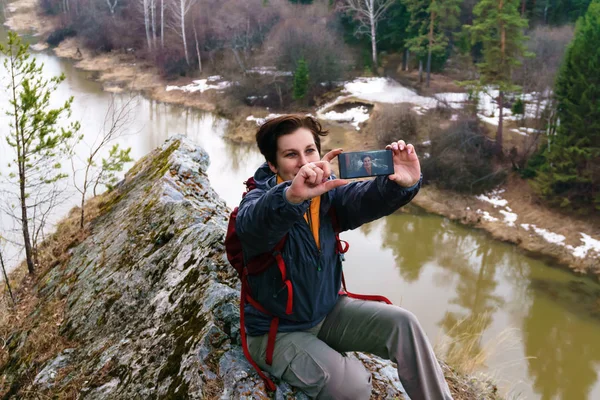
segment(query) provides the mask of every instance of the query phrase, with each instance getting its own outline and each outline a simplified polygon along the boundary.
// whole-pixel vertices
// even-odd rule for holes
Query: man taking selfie
[[[425,333],[414,315],[400,306],[351,298],[342,292],[342,247],[336,233],[357,228],[361,225],[391,214],[414,198],[421,185],[421,173],[419,161],[413,146],[400,140],[385,147],[393,153],[393,174],[368,181],[351,182],[333,177],[330,162],[343,151],[337,148],[320,158],[321,138],[327,134],[313,117],[299,115],[284,115],[265,122],[256,134],[257,145],[267,161],[254,174],[254,186],[241,201],[235,222],[235,228],[242,245],[244,265],[266,254],[273,257],[268,268],[257,274],[247,274],[248,299],[241,316],[247,333],[247,349],[252,360],[264,371],[302,390],[311,398],[326,399],[369,399],[371,394],[371,374],[358,359],[346,357],[345,352],[356,351],[370,353],[396,362],[399,379],[412,400],[452,398],[439,364]]]

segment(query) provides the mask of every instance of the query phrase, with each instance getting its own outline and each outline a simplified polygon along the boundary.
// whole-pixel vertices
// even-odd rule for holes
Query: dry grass
[[[491,316],[489,313],[483,313],[475,316],[459,320],[447,333],[445,339],[436,344],[436,352],[443,355],[444,360],[461,374],[470,375],[480,371],[486,366],[486,362],[498,349],[513,345],[515,340],[514,329],[507,329],[503,331],[493,339],[482,345],[482,333],[489,324]]]
[[[39,246],[39,264],[34,276],[29,275],[24,261],[8,275],[17,304],[13,305],[4,285],[0,290],[0,370],[6,368],[11,356],[17,352],[29,358],[27,364],[33,366],[23,378],[28,382],[34,378],[39,367],[66,348],[75,346],[59,334],[59,329],[64,319],[65,305],[66,300],[57,298],[51,295],[45,298],[40,295],[40,281],[50,270],[66,265],[70,257],[68,250],[80,243],[89,235],[92,221],[99,215],[102,202],[106,195],[102,195],[86,202],[86,210],[85,229],[79,229],[80,208],[73,208],[68,216],[59,223],[55,232]],[[17,349],[9,349],[6,342],[20,333],[25,333],[26,337],[21,347]],[[0,379],[0,396],[5,394],[10,388],[5,383],[6,373]],[[22,392],[22,396],[29,396]]]
[[[445,367],[445,375],[455,399],[472,399],[481,388],[474,387],[472,380],[464,378],[480,375],[482,381],[487,380],[496,382],[497,378],[494,373],[490,374],[483,374],[482,370],[486,367],[486,363],[500,348],[505,349],[518,346],[514,329],[506,329],[490,340],[482,344],[482,335],[489,323],[491,318],[490,313],[484,313],[459,320],[435,346],[436,353],[442,355],[446,363],[453,368]]]

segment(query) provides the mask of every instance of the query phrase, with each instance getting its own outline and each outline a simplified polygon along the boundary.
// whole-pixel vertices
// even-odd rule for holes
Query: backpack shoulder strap
[[[249,177],[244,183],[246,187],[246,192],[243,193],[242,197],[245,197],[247,193],[256,188],[256,183],[253,177]]]
[[[329,209],[328,213],[330,216],[335,234],[338,235],[341,231],[341,229],[335,208],[332,204]]]

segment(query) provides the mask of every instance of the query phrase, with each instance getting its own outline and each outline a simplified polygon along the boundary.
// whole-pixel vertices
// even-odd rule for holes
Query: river
[[[479,365],[478,371],[493,378],[502,392],[512,398],[539,399],[600,399],[600,285],[525,255],[514,246],[493,240],[483,232],[464,227],[441,217],[411,209],[411,213],[399,213],[342,235],[350,244],[345,267],[349,291],[381,294],[416,314],[441,355],[448,357],[451,364],[460,354],[461,362]],[[235,145],[222,139],[227,122],[210,114],[160,103],[139,97],[135,104],[127,134],[118,140],[121,145],[132,148],[132,157],[137,160],[158,146],[172,134],[183,133],[205,149],[210,155],[211,163],[208,173],[213,187],[231,207],[239,202],[245,180],[263,160],[253,146]],[[130,94],[113,95],[102,91],[102,86],[90,79],[90,74],[75,69],[72,63],[56,57],[49,51],[35,53],[35,57],[44,64],[44,73],[49,77],[64,72],[67,78],[56,93],[56,102],[74,95],[73,118],[80,120],[86,143],[91,143],[101,131],[106,110],[113,96],[118,104],[126,102]],[[3,137],[0,144],[0,162],[2,170],[12,155]],[[73,194],[57,211],[54,221],[79,202]],[[4,136],[8,131],[8,121],[3,112],[0,118],[0,133]],[[0,220],[6,232],[13,224],[5,213]],[[6,110],[7,100],[4,94],[0,97],[0,109]],[[13,265],[19,254],[9,249]],[[87,146],[80,144],[76,152],[84,154]],[[0,27],[0,40],[5,40],[5,32]]]

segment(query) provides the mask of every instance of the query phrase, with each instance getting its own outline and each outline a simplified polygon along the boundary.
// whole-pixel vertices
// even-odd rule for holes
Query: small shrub
[[[61,11],[62,7],[61,6],[61,1],[55,0],[41,0],[39,4],[42,9],[43,13],[47,15],[58,15]]]
[[[407,142],[413,142],[417,134],[417,116],[411,110],[410,106],[404,104],[399,105],[384,105],[379,112],[374,115],[371,124],[371,131],[375,133],[379,145],[383,147],[390,143],[401,139]]]
[[[231,86],[228,90],[230,96],[240,103],[250,106],[268,107],[278,109],[285,108],[291,104],[293,100],[293,86],[291,77],[281,77],[274,79],[269,76],[259,76],[250,74],[238,80],[239,85]]]
[[[295,100],[299,100],[303,99],[306,95],[308,91],[309,83],[309,71],[308,66],[303,57],[298,62],[294,75],[294,81],[293,88],[294,86],[293,97]]]
[[[512,113],[516,115],[523,115],[525,111],[525,105],[522,99],[521,98],[517,98],[515,102],[513,104],[511,108]]]
[[[76,31],[71,27],[61,28],[56,30],[50,34],[46,41],[50,45],[54,47],[57,46],[64,40],[68,37],[76,36]]]
[[[479,123],[476,119],[466,119],[454,123],[450,127],[435,134],[431,138],[430,157],[422,160],[422,171],[426,182],[434,182],[440,187],[461,192],[476,193],[490,189],[501,183],[506,177],[506,171],[495,167],[493,162],[494,144],[485,136]]]
[[[155,55],[155,61],[158,67],[166,77],[172,77],[185,76],[190,69],[190,67],[187,63],[183,52],[178,49],[168,48],[164,48],[162,51]]]

